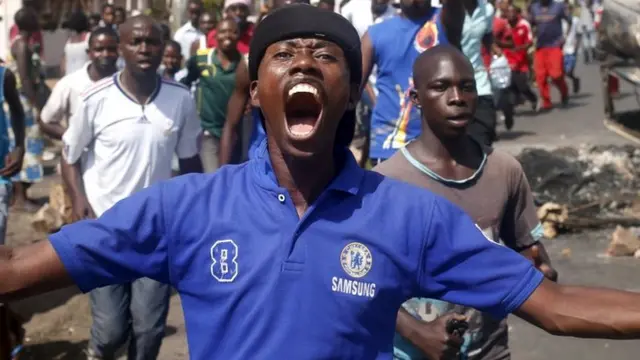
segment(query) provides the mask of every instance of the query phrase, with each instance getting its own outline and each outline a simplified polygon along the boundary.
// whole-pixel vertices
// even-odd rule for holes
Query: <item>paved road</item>
[[[547,114],[520,117],[516,121],[516,125],[511,133],[503,133],[502,140],[496,146],[517,154],[521,148],[529,146],[545,147],[572,146],[583,144],[623,144],[627,141],[603,127],[603,109],[598,68],[594,66],[580,66],[576,72],[582,78],[583,94],[574,98],[569,109],[559,109]],[[606,258],[600,255],[606,249],[611,231],[603,231],[588,234],[565,236],[545,242],[563,283],[598,286],[611,286],[616,288],[640,291],[640,261],[632,258]],[[625,360],[640,359],[640,341],[603,341],[553,337],[514,317],[509,324],[512,326],[510,334],[514,360],[596,360],[607,359]],[[616,105],[621,110],[640,108],[636,101],[634,92],[627,86],[623,86],[623,93],[627,93]],[[567,258],[560,254],[565,249],[570,249],[571,255]],[[553,96],[559,97],[556,91]]]

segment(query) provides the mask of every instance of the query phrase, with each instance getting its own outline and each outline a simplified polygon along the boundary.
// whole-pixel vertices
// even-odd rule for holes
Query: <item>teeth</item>
[[[311,85],[303,83],[296,85],[288,91],[288,96],[291,96],[297,93],[310,93],[314,95],[316,97],[318,97],[319,93],[317,89]]]

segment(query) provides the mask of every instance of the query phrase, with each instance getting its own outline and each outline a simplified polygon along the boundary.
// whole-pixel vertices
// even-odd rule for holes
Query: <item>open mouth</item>
[[[310,137],[313,133],[321,116],[323,107],[320,99],[319,90],[315,87],[307,83],[299,83],[290,89],[287,94],[287,99],[285,105],[285,111],[286,123],[288,131],[294,138],[303,139]]]

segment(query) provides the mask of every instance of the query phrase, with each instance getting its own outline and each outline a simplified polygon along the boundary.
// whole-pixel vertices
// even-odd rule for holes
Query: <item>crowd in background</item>
[[[11,110],[6,122],[12,148],[25,148],[22,170],[11,175],[14,209],[33,211],[37,208],[26,195],[30,185],[43,179],[44,136],[64,141],[67,164],[60,169],[72,199],[75,220],[101,215],[112,204],[146,186],[179,173],[199,171],[212,172],[226,164],[245,161],[266,137],[258,109],[249,105],[250,81],[247,57],[256,24],[250,21],[253,0],[226,0],[222,10],[206,9],[200,0],[186,1],[187,21],[172,34],[169,26],[163,23],[161,41],[136,31],[151,31],[148,27],[126,20],[130,15],[122,8],[104,4],[101,14],[71,13],[61,26],[69,31],[61,67],[62,78],[51,91],[46,87],[39,59],[43,44],[36,16],[27,3],[15,16],[16,29],[12,29],[11,58],[6,60],[7,67],[16,75],[20,106],[5,89],[4,97]],[[574,3],[539,0],[518,8],[511,0],[463,0],[468,13],[460,25],[447,17],[446,7],[432,7],[426,0],[342,0],[319,0],[313,4],[331,11],[338,11],[353,24],[362,38],[363,74],[367,80],[362,84],[363,96],[357,108],[356,135],[351,147],[362,167],[382,164],[420,135],[423,126],[413,81],[414,62],[421,52],[442,43],[455,43],[445,34],[462,24],[461,38],[456,40],[473,66],[479,105],[468,130],[481,146],[492,147],[501,123],[509,130],[515,126],[515,108],[527,102],[533,111],[551,111],[554,106],[548,83],[554,84],[560,92],[560,107],[569,104],[571,92],[578,93],[582,85],[574,70],[580,53],[585,64],[594,61],[595,35],[600,7],[599,2],[587,0]],[[168,307],[169,287],[148,281],[96,290],[91,294],[94,321],[87,359],[109,359],[130,338],[129,359],[154,359],[159,351]],[[126,113],[139,122],[166,122],[165,136],[130,138],[125,127],[118,127],[119,134],[107,134],[114,119],[106,119],[103,107],[111,105],[110,111]],[[257,23],[273,9],[299,0],[273,0],[269,8],[256,15]],[[16,133],[16,118],[24,118],[24,146]],[[158,95],[167,103],[154,105],[158,110],[148,110]],[[135,184],[121,179],[125,173],[140,181]],[[105,184],[105,179],[122,185],[117,189]],[[146,74],[152,67],[160,81]],[[406,347],[397,356],[401,358],[412,351]],[[172,151],[152,153],[156,147]],[[156,63],[156,48],[163,49]]]

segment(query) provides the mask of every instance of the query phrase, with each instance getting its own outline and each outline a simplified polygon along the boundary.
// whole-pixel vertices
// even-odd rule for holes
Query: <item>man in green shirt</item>
[[[231,20],[223,20],[216,26],[216,38],[218,47],[209,49],[199,49],[195,55],[189,59],[186,66],[188,74],[181,82],[189,87],[194,81],[198,81],[195,96],[204,134],[201,151],[201,158],[205,172],[214,172],[218,167],[218,158],[220,139],[226,116],[228,103],[236,83],[236,74],[240,67],[246,68],[246,63],[236,47],[239,34],[237,24]]]

